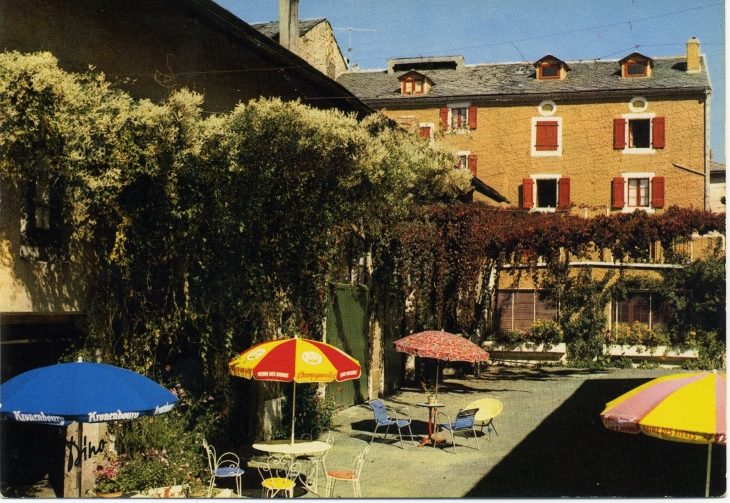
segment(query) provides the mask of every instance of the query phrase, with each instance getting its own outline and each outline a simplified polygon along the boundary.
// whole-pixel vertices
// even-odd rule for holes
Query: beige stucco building
[[[711,85],[705,59],[699,54],[699,41],[695,37],[688,41],[686,55],[652,58],[635,52],[620,60],[563,61],[549,54],[535,62],[465,65],[463,56],[388,60],[388,70],[345,72],[337,80],[367,103],[430,141],[450,147],[456,153],[458,166],[469,170],[508,199],[502,206],[516,206],[533,211],[570,211],[590,215],[643,209],[651,213],[675,205],[709,210],[709,124]]]
[[[455,165],[470,172],[506,198],[475,196],[489,203],[528,211],[565,212],[587,217],[637,211],[658,213],[675,206],[711,211],[719,206],[711,205],[709,128],[711,87],[709,73],[697,38],[687,41],[685,55],[655,58],[635,52],[617,60],[564,61],[550,54],[534,62],[467,65],[461,56],[390,59],[386,70],[345,72],[337,80],[368,104],[428,141],[448,147],[455,153]],[[496,329],[515,330],[528,328],[535,320],[555,317],[556,307],[544,298],[530,274],[512,274],[527,264],[507,264],[497,276],[491,323]],[[651,325],[661,321],[662,303],[653,292],[636,291],[625,301],[611,303],[606,307],[609,324],[639,321]],[[661,269],[680,266],[665,263],[661,247],[651,246],[648,260],[616,263],[611,256],[575,262],[573,271],[589,265],[598,279],[613,269],[622,268],[628,275],[656,276]],[[696,258],[703,248],[719,240],[724,247],[724,236],[698,237],[686,245],[690,258]]]

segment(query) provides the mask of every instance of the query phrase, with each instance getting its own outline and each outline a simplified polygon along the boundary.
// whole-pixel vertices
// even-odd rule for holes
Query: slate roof
[[[372,106],[393,106],[406,105],[408,99],[422,104],[429,101],[443,103],[445,98],[467,97],[488,100],[500,99],[511,100],[537,95],[548,95],[554,99],[561,94],[569,95],[612,92],[652,94],[658,92],[704,92],[710,90],[710,82],[704,57],[701,61],[701,73],[686,73],[686,56],[654,58],[653,76],[646,78],[621,78],[619,60],[570,61],[569,65],[571,69],[564,80],[536,80],[533,62],[468,65],[456,70],[418,70],[434,82],[428,95],[401,95],[398,77],[406,71],[389,73],[385,70],[369,71],[350,71],[339,75],[337,81],[365,102]]]
[[[251,24],[252,27],[268,37],[278,41],[279,37],[279,21],[272,21],[265,23],[257,23]],[[326,18],[319,18],[315,19],[307,19],[299,20],[299,36],[301,37],[322,22],[326,21]]]

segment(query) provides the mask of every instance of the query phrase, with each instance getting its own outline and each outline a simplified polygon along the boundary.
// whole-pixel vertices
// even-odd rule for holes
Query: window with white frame
[[[468,107],[455,107],[450,109],[451,115],[451,129],[455,130],[459,129],[463,129],[467,127],[468,123]]]
[[[653,212],[655,208],[660,208],[664,207],[665,180],[664,177],[657,176],[652,172],[637,172],[633,173],[622,173],[622,176],[614,178],[612,190],[613,208],[620,209],[624,212],[631,212],[637,209],[642,209],[648,212]]]
[[[531,138],[531,156],[558,156],[562,155],[562,117],[537,117],[532,119]]]
[[[452,103],[445,107],[442,107],[440,111],[441,126],[443,130],[450,132],[465,132],[477,129],[477,107],[466,103]]]
[[[469,170],[475,177],[477,174],[477,156],[469,151],[460,151],[456,153],[457,159],[457,168]]]
[[[558,208],[567,208],[570,204],[570,179],[557,174],[536,174],[524,179],[522,186],[522,207],[534,211],[554,211]]]
[[[614,119],[614,149],[621,150],[625,154],[649,154],[654,153],[656,149],[664,148],[665,144],[665,117],[656,117],[654,113],[632,113],[630,114],[625,114],[620,118]],[[629,105],[637,106],[640,101],[636,101]]]

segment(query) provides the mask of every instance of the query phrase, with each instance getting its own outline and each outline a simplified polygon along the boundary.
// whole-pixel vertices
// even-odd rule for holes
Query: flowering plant
[[[421,385],[427,395],[435,395],[442,386],[436,385],[430,385],[423,381],[421,381]]]
[[[219,408],[213,398],[206,394],[198,398],[183,389],[180,384],[175,384],[170,391],[180,399],[174,409],[167,414],[114,425],[123,471],[120,475],[126,490],[144,491],[154,488],[181,485],[194,485],[199,481],[199,485],[204,485],[210,480],[210,472],[202,446],[203,439],[210,435],[215,436],[220,419]]]
[[[99,464],[94,471],[96,487],[96,491],[102,493],[111,493],[118,492],[123,490],[122,483],[117,479],[120,472],[121,462],[117,460],[113,461],[109,461],[106,466]]]

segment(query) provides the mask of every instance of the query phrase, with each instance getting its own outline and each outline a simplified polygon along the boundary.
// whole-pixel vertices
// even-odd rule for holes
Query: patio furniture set
[[[438,433],[448,431],[451,436],[454,453],[456,453],[455,433],[462,431],[471,431],[475,439],[477,449],[479,449],[479,442],[475,427],[479,424],[481,433],[486,425],[490,434],[492,430],[497,431],[493,421],[503,411],[503,405],[500,401],[493,398],[484,398],[473,402],[457,412],[452,422],[450,415],[438,410],[446,405],[437,401],[431,402],[417,402],[415,406],[428,409],[428,434],[422,438],[419,447],[431,445],[435,446],[439,443],[446,441],[445,437],[439,438]],[[374,412],[375,427],[371,441],[373,441],[380,425],[386,427],[383,439],[387,437],[390,426],[397,427],[401,448],[404,448],[401,430],[407,426],[410,440],[413,444],[413,436],[411,428],[412,419],[408,407],[402,407],[396,408],[385,405],[380,399],[367,402]]]
[[[265,459],[250,462],[248,466],[255,466],[261,477],[262,498],[274,498],[280,493],[286,497],[293,497],[298,482],[304,489],[320,497],[318,483],[321,471],[327,480],[324,496],[332,496],[337,481],[343,481],[352,483],[355,497],[361,497],[360,476],[365,457],[371,446],[366,446],[355,458],[351,468],[328,470],[326,464],[326,457],[334,443],[334,436],[328,431],[324,440],[296,441],[292,443],[277,441],[262,442],[253,444],[252,448],[265,454]],[[244,471],[240,466],[240,458],[234,453],[229,452],[216,457],[215,449],[205,441],[204,445],[208,455],[209,466],[212,474],[206,497],[212,497],[216,478],[235,477],[236,495],[241,496],[241,479]]]

